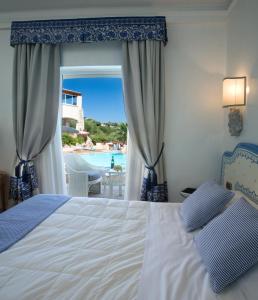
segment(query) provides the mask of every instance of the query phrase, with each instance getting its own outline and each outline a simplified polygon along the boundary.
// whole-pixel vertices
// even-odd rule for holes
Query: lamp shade
[[[230,78],[225,78],[223,81],[223,107],[236,106],[241,106],[245,105],[246,101],[246,77],[232,77]]]

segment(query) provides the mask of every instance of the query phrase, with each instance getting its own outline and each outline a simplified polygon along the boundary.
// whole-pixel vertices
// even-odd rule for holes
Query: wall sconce
[[[235,107],[242,106],[246,106],[246,77],[227,77],[229,78],[224,78],[223,83],[223,107],[230,107],[228,127],[230,132],[231,136],[239,136],[243,128],[243,118],[239,108]]]

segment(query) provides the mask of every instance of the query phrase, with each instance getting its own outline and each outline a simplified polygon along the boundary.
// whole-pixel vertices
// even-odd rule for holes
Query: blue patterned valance
[[[49,44],[72,43],[79,43],[103,41],[122,40],[130,41],[137,40],[157,40],[166,43],[167,39],[166,24],[165,17],[107,17],[103,18],[75,19],[52,20],[32,21],[20,21],[12,22],[11,31],[11,45],[13,46],[17,44],[28,44],[45,43]]]

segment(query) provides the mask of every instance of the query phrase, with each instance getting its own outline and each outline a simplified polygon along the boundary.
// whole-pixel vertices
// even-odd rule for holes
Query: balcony
[[[98,198],[103,198],[124,199],[125,175],[125,170],[120,166],[114,165],[112,169],[106,165],[102,166],[99,166],[91,164],[84,158],[83,159],[83,154],[77,153],[64,153],[66,177],[66,180],[68,192],[71,196],[86,196]],[[96,153],[92,154],[86,154],[86,156],[95,156],[95,162],[98,158],[100,164],[105,164],[101,162],[103,159],[107,159],[108,153]],[[125,159],[124,154],[118,152],[111,156],[113,161],[116,154],[116,159],[119,160]]]

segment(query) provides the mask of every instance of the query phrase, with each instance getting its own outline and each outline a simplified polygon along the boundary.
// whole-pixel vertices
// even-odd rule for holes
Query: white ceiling
[[[46,9],[60,9],[83,8],[95,8],[108,7],[112,8],[139,7],[165,7],[174,10],[188,11],[195,10],[226,10],[229,6],[233,0],[0,0],[0,13],[9,12],[13,12],[37,10]]]

